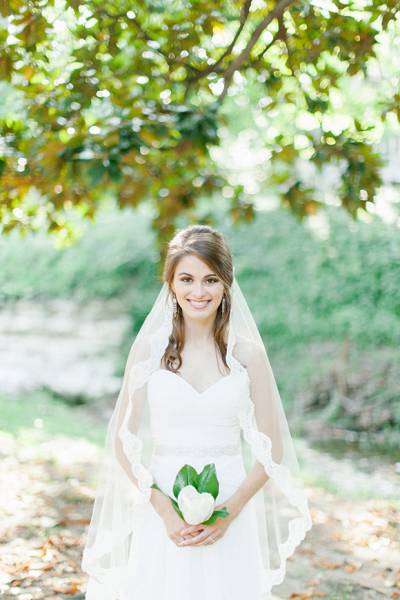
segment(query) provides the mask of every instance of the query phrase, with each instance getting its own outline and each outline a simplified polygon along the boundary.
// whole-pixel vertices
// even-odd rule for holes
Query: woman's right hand
[[[185,540],[191,539],[193,536],[193,530],[190,534],[182,535],[181,531],[188,527],[188,525],[179,515],[171,504],[171,508],[167,510],[161,515],[168,535],[171,540],[178,546]],[[196,536],[199,532],[196,529]]]
[[[171,540],[178,546],[184,540],[190,539],[199,533],[205,528],[200,523],[195,529],[183,520],[175,510],[169,497],[159,490],[153,489],[152,494],[151,501],[154,507],[162,519],[168,535]],[[191,528],[191,532],[185,535],[180,532],[190,526]]]

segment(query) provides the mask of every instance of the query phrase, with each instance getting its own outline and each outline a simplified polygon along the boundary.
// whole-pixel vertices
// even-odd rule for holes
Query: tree
[[[149,0],[138,2],[123,0],[24,0],[1,1],[0,10],[2,17],[0,70],[5,98],[12,98],[12,106],[0,112],[2,149],[0,160],[0,219],[4,231],[44,226],[50,231],[64,230],[68,225],[65,211],[73,207],[86,217],[93,217],[102,199],[114,193],[119,206],[136,206],[145,199],[155,207],[154,225],[161,243],[173,233],[176,215],[193,211],[199,197],[216,193],[231,185],[210,156],[210,149],[220,143],[219,128],[225,118],[222,108],[228,94],[234,93],[237,77],[259,83],[261,108],[267,112],[283,105],[292,108],[294,116],[305,112],[313,116],[312,127],[304,128],[294,119],[292,128],[281,129],[277,123],[274,138],[269,140],[271,180],[280,186],[281,201],[300,217],[315,212],[322,204],[315,189],[306,185],[296,171],[296,162],[302,157],[319,169],[333,161],[344,170],[338,195],[341,203],[353,216],[373,200],[380,183],[380,159],[373,149],[370,132],[362,116],[349,119],[341,131],[329,126],[329,117],[343,77],[365,77],[367,61],[375,56],[378,37],[394,23],[400,13],[397,0],[315,0],[307,1],[285,0],[232,0],[226,4],[216,0]],[[233,220],[254,218],[254,207],[241,186],[234,186],[230,194],[230,214]],[[382,122],[389,111],[399,116],[398,97],[395,92],[382,102],[379,117]]]

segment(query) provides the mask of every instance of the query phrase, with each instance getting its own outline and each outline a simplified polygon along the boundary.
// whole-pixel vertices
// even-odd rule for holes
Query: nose
[[[197,298],[200,298],[204,296],[203,284],[200,280],[200,282],[196,282],[193,284],[192,295]]]

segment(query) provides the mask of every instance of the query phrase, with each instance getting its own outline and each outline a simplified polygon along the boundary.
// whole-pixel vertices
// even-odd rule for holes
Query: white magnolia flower
[[[200,493],[193,485],[186,485],[181,490],[178,496],[178,505],[183,515],[186,522],[193,525],[198,524],[209,519],[214,511],[214,498],[212,494],[206,492]]]

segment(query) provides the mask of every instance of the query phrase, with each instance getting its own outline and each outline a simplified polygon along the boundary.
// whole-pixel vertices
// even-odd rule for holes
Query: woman
[[[297,462],[278,391],[263,342],[234,275],[231,253],[221,233],[206,225],[194,225],[178,232],[169,243],[163,274],[163,286],[130,351],[121,390],[107,431],[106,450],[81,567],[90,575],[85,600],[230,600],[263,600],[270,597],[271,587],[283,581],[287,559],[312,525],[306,496],[295,478]],[[173,506],[174,484],[178,471],[188,464],[199,473],[208,465],[214,465],[219,486],[214,509],[228,512],[211,523],[184,520],[184,515]]]

